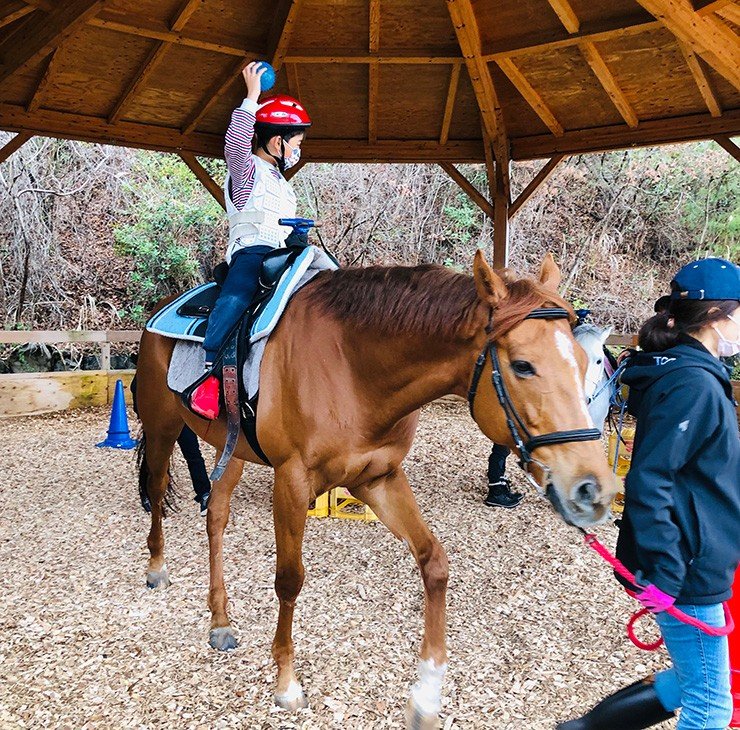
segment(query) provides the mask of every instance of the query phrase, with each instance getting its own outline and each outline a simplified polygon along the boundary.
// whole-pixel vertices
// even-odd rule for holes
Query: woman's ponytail
[[[679,336],[679,332],[673,325],[673,318],[671,314],[667,312],[660,312],[649,319],[643,324],[639,331],[638,338],[638,344],[642,351],[647,352],[659,352],[670,348],[678,344]]]

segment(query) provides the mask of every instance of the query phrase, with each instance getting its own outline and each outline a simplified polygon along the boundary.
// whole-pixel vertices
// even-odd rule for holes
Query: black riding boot
[[[523,494],[516,492],[512,492],[509,480],[505,478],[502,478],[493,483],[489,483],[489,489],[488,494],[484,501],[487,506],[493,506],[502,507],[510,509],[515,507],[520,503],[523,498]]]
[[[627,687],[604,699],[589,712],[581,718],[556,725],[558,730],[642,730],[674,717],[674,713],[665,710],[657,697],[652,678],[647,678]]]

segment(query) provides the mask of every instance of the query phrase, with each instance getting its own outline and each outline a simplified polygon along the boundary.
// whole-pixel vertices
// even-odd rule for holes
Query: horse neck
[[[383,420],[391,424],[441,396],[451,394],[466,397],[475,360],[485,342],[484,321],[470,327],[470,331],[448,339],[436,336],[410,335],[406,334],[393,336],[376,333],[364,333],[359,336],[357,331],[348,331],[346,340],[356,372],[362,380],[363,387]]]

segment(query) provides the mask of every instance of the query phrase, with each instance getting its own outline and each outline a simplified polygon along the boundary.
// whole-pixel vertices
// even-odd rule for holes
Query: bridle
[[[520,456],[520,466],[540,494],[545,493],[529,471],[530,464],[534,463],[541,467],[547,474],[551,473],[549,467],[533,457],[531,452],[540,447],[566,443],[596,440],[601,438],[600,430],[593,428],[558,431],[537,435],[532,435],[514,406],[503,379],[497,348],[494,341],[488,340],[476,361],[468,396],[471,417],[474,417],[474,401],[486,359],[490,355],[492,370],[492,383],[499,402],[506,418],[506,422]],[[570,314],[564,308],[535,308],[524,319],[570,319]],[[486,332],[490,334],[492,327],[493,312],[491,312]]]

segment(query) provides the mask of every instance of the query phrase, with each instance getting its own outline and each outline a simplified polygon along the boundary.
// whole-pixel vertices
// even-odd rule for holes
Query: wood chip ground
[[[295,616],[297,665],[311,708],[292,716],[272,706],[274,670],[269,651],[278,610],[272,584],[275,556],[271,514],[271,471],[251,465],[235,493],[225,549],[230,612],[242,643],[235,652],[222,654],[208,648],[206,521],[197,514],[183,460],[177,458],[176,472],[184,495],[181,512],[166,520],[167,560],[173,584],[166,592],[145,589],[147,518],[139,506],[132,453],[93,448],[105,435],[108,413],[103,409],[0,421],[0,728],[129,729],[160,728],[287,730],[400,728],[421,639],[423,594],[417,570],[407,551],[382,525],[324,519],[309,520],[305,543],[307,578]],[[449,553],[451,568],[448,603],[450,667],[444,690],[443,729],[548,729],[586,709],[604,695],[667,664],[665,652],[639,652],[625,639],[624,626],[633,606],[595,555],[583,546],[580,537],[529,491],[523,506],[513,511],[486,508],[482,502],[488,445],[461,404],[447,403],[426,407],[406,468],[424,514]],[[607,525],[598,534],[613,545],[616,529]]]

